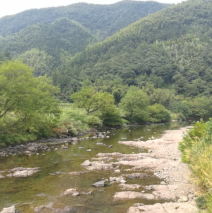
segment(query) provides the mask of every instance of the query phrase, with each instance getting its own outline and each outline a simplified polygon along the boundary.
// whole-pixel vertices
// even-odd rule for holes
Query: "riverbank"
[[[13,146],[10,146],[6,148],[0,149],[0,157],[7,157],[11,155],[24,154],[30,156],[34,154],[39,155],[40,150],[41,151],[46,152],[53,150],[57,150],[61,147],[59,147],[60,144],[64,144],[62,148],[67,149],[68,145],[75,144],[79,141],[86,140],[101,138],[109,138],[108,133],[109,135],[110,131],[105,131],[101,132],[96,130],[92,128],[93,129],[86,133],[89,136],[85,137],[81,135],[75,136],[77,137],[64,136],[61,138],[52,137],[52,138],[37,140],[35,141],[22,144]]]
[[[149,140],[145,142],[139,141],[121,141],[118,143],[140,149],[148,149],[148,153],[131,154],[113,153],[98,153],[98,158],[94,158],[93,161],[82,164],[88,171],[101,170],[109,170],[114,169],[114,172],[119,174],[119,177],[116,177],[115,181],[111,181],[111,183],[120,183],[128,177],[137,179],[145,177],[145,173],[151,173],[164,180],[158,185],[138,186],[127,184],[120,184],[120,192],[116,192],[114,196],[114,201],[137,199],[158,200],[163,202],[159,202],[153,205],[144,205],[141,203],[137,203],[128,209],[128,213],[138,213],[142,212],[163,213],[171,212],[190,213],[197,213],[198,211],[195,202],[197,196],[195,186],[190,180],[191,173],[187,165],[181,162],[181,153],[178,149],[178,144],[182,139],[184,133],[191,127],[187,127],[176,130],[172,130],[166,131],[164,135],[159,139]],[[120,169],[121,166],[129,166],[132,168],[126,169]],[[127,172],[136,172],[130,175],[124,174]],[[138,192],[138,190],[144,189],[142,192]]]

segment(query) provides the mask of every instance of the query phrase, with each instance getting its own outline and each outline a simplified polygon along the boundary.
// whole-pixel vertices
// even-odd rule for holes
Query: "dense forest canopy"
[[[7,16],[0,19],[0,35],[4,36],[10,35],[16,33],[25,28],[37,24],[49,24],[55,21],[59,18],[67,18],[78,22],[88,29],[94,34],[101,40],[107,37],[112,35],[116,32],[134,22],[150,14],[154,13],[170,5],[168,4],[163,4],[156,2],[149,1],[145,2],[137,1],[122,1],[117,3],[109,5],[99,5],[83,3],[72,4],[68,6],[56,7],[49,8],[28,10],[12,16]]]
[[[116,106],[125,97],[130,86],[134,86],[152,92],[147,92],[151,105],[161,103],[165,108],[177,112],[183,112],[186,118],[189,114],[189,109],[196,110],[191,106],[196,104],[199,99],[192,99],[197,97],[205,100],[212,95],[212,66],[211,53],[212,47],[211,38],[212,2],[208,0],[190,0],[181,4],[171,6],[136,22],[121,30],[114,35],[101,42],[95,43],[98,39],[87,29],[79,23],[65,18],[61,18],[50,24],[39,24],[28,27],[13,35],[0,38],[0,49],[4,50],[7,49],[11,52],[12,56],[22,59],[24,63],[34,68],[34,76],[42,76],[46,74],[52,78],[54,85],[59,86],[61,92],[57,95],[63,101],[73,102],[70,95],[79,91],[85,86],[93,86],[96,92],[106,92],[113,94]],[[206,109],[202,115],[195,111],[195,115],[200,117],[209,116],[210,112]],[[126,4],[133,5],[139,3],[132,1],[118,2],[119,5]],[[162,94],[166,99],[165,94],[171,102],[162,101],[160,97]],[[211,101],[209,98],[205,103],[204,108],[210,105]],[[187,106],[181,103],[186,99]],[[171,94],[163,91],[172,91]],[[154,8],[155,2],[151,2]],[[151,84],[152,90],[148,89]],[[118,5],[115,4],[110,7]]]
[[[74,4],[68,6],[62,7],[28,10],[13,16],[8,16],[0,19],[0,49],[2,50],[9,51],[14,58],[22,58],[26,64],[35,68],[34,72],[36,76],[47,74],[51,75],[52,71],[68,60],[77,53],[82,52],[86,47],[104,39],[139,19],[169,6],[168,4],[162,4],[155,2],[125,1],[110,5],[99,5],[82,3]]]
[[[212,45],[211,41],[212,9],[212,2],[208,0],[192,0],[170,7],[151,15],[136,22],[100,43],[88,47],[82,52],[76,55],[56,70],[53,74],[54,83],[62,88],[62,97],[69,93],[70,91],[75,92],[81,87],[81,83],[84,79],[88,79],[93,83],[102,77],[104,85],[116,76],[122,80],[125,85],[135,85],[141,88],[148,83],[154,84],[155,88],[165,88],[174,89],[177,94],[181,94],[186,97],[203,96],[210,96],[212,93],[212,72],[211,53]]]
[[[48,54],[54,57],[54,63],[58,65],[59,58],[62,51],[67,51],[70,55],[75,53],[80,52],[85,49],[88,45],[93,43],[98,40],[86,29],[80,24],[74,21],[71,21],[65,18],[57,19],[53,24],[40,24],[31,26],[24,29],[14,35],[5,37],[0,37],[0,49],[4,49],[9,51],[12,56],[17,56],[26,52],[34,48],[41,50],[39,51],[44,51]]]

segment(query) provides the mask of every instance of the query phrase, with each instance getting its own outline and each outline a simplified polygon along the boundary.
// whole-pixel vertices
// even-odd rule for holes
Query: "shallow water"
[[[8,178],[0,179],[0,210],[5,207],[15,204],[20,213],[27,213],[34,212],[32,208],[52,203],[53,208],[58,209],[63,209],[67,206],[74,206],[73,211],[63,211],[66,212],[93,213],[120,213],[127,212],[127,209],[135,203],[140,203],[149,204],[159,202],[157,201],[148,201],[139,199],[135,200],[125,201],[113,202],[113,193],[121,191],[117,183],[103,188],[95,188],[91,185],[102,178],[107,179],[112,176],[120,176],[112,171],[96,171],[88,172],[79,176],[72,176],[67,173],[77,171],[86,171],[81,165],[86,159],[90,160],[99,153],[119,152],[125,154],[144,152],[148,150],[133,149],[128,146],[118,144],[118,141],[127,141],[136,139],[142,137],[144,141],[153,136],[156,138],[161,136],[164,131],[170,129],[176,129],[187,124],[171,123],[173,124],[137,126],[124,127],[118,130],[109,130],[110,139],[95,139],[80,141],[74,145],[70,145],[66,151],[61,148],[57,151],[45,152],[45,156],[41,151],[39,156],[34,155],[30,156],[20,155],[7,157],[0,157],[0,171],[17,167],[40,167],[41,171],[31,177],[23,178]],[[75,197],[68,195],[62,197],[59,195],[70,188],[76,188],[84,192],[93,191],[93,195],[82,195]],[[142,185],[158,184],[162,181],[154,176],[153,178],[140,180],[133,180],[127,179],[127,183],[134,183]],[[46,213],[54,211],[53,210],[44,209],[40,212]],[[105,143],[107,146],[99,146],[95,143]],[[112,149],[108,147],[109,145],[113,145]],[[91,152],[85,151],[91,148]]]

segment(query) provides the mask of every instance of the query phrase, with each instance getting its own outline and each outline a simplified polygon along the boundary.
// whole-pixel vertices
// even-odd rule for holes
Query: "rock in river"
[[[91,166],[91,162],[89,160],[85,160],[81,165],[81,166],[88,167],[86,166]]]
[[[105,184],[104,181],[99,181],[94,184],[91,185],[95,187],[97,188],[102,187],[104,187]]]
[[[15,213],[16,212],[15,207],[14,205],[8,208],[3,208],[3,209],[0,213]]]
[[[15,167],[14,169],[12,170],[16,172],[13,173],[13,177],[26,177],[31,176],[39,171],[39,168],[18,168],[17,171]]]
[[[68,189],[60,196],[69,195],[67,194],[71,194],[74,195],[72,194],[77,193],[79,192],[75,189],[77,188],[70,188],[72,189]]]

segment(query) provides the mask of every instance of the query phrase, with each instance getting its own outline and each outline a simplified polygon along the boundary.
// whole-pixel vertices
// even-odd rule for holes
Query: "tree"
[[[138,122],[144,122],[148,120],[148,114],[147,107],[149,103],[148,95],[141,90],[134,86],[131,86],[126,95],[121,101],[119,106],[125,111],[126,116],[128,120]]]
[[[33,72],[35,76],[42,76],[46,74],[50,75],[52,71],[54,66],[54,62],[53,57],[49,55],[44,51],[43,51],[36,49],[32,49],[28,51],[19,56],[22,60],[23,58],[23,63],[26,64],[31,67],[34,68],[34,72]]]
[[[171,117],[169,111],[165,109],[165,107],[160,104],[154,104],[153,106],[149,106],[148,108],[149,112],[149,121],[155,123],[163,122],[167,122],[171,120]]]
[[[154,89],[154,90],[149,96],[150,104],[153,105],[156,103],[160,104],[167,108],[169,107],[170,103],[172,103],[174,100],[175,96],[175,92],[174,90],[166,89]]]
[[[59,115],[59,110],[57,100],[52,96],[58,92],[58,88],[52,85],[50,80],[45,76],[37,78],[33,77],[33,70],[19,60],[17,61],[11,61],[5,62],[0,65],[0,130],[1,128],[0,134],[20,132],[37,132],[44,126],[47,128],[51,127],[56,119]]]
[[[193,117],[204,118],[208,118],[212,116],[212,109],[211,105],[212,101],[212,98],[208,98],[204,96],[200,97],[198,97],[191,99],[191,98],[186,100],[186,103],[190,109]]]
[[[87,112],[87,114],[98,111],[109,111],[113,109],[114,107],[114,96],[106,92],[101,93],[103,92],[96,93],[93,87],[90,86],[88,87],[80,89],[82,90],[71,95],[71,99],[73,100],[76,107],[80,108],[84,108]]]

